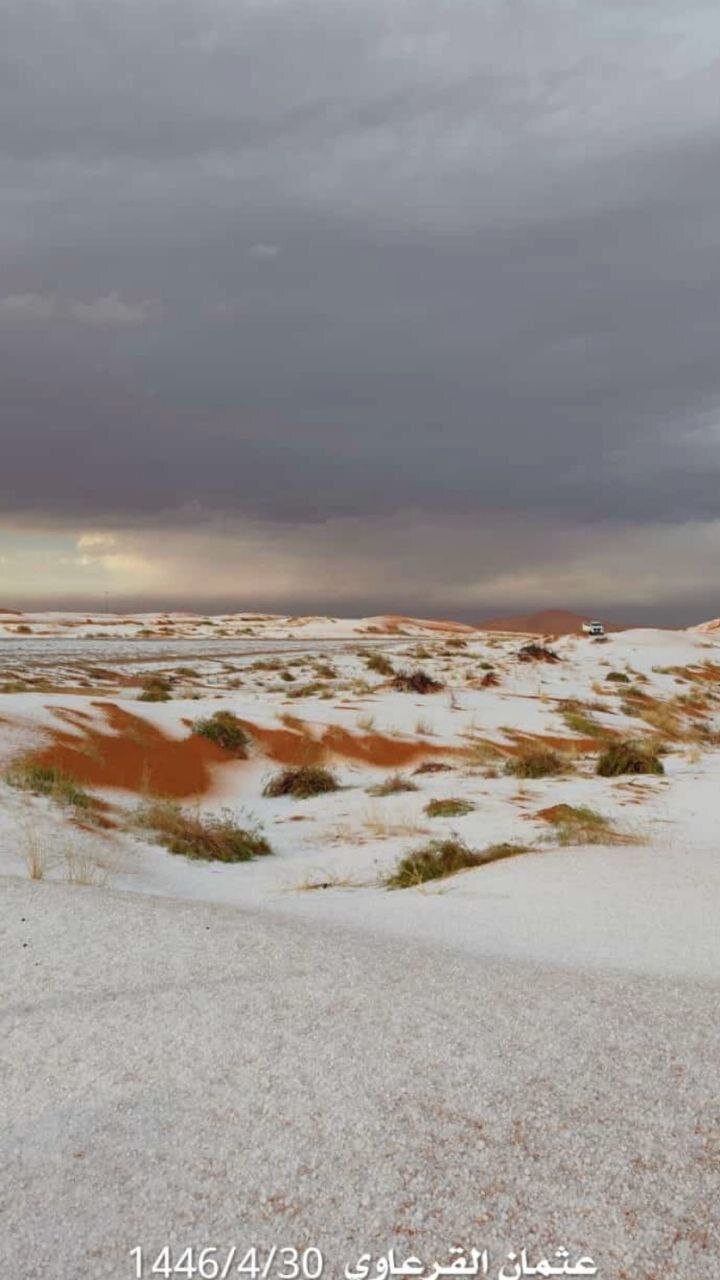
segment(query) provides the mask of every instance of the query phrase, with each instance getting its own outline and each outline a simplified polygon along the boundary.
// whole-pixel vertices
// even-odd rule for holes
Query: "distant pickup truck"
[[[590,636],[598,637],[606,635],[603,623],[597,620],[582,623],[582,629],[583,633]]]

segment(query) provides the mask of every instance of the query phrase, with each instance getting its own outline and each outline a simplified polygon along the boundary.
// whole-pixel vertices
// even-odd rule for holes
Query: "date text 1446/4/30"
[[[255,1246],[242,1249],[236,1245],[224,1248],[216,1246],[195,1247],[190,1246],[176,1251],[166,1245],[156,1254],[146,1252],[141,1245],[130,1250],[134,1280],[152,1280],[153,1276],[168,1280],[228,1280],[232,1277],[239,1277],[245,1280],[319,1280],[323,1273],[324,1261],[321,1251],[313,1246],[300,1251],[290,1246],[273,1246],[264,1251]]]

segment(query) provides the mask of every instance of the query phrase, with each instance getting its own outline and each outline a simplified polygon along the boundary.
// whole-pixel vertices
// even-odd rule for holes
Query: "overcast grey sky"
[[[390,608],[472,617],[547,604],[680,621],[720,614],[720,11],[715,3],[593,0],[1,0],[0,13],[0,601],[118,598],[367,612]]]

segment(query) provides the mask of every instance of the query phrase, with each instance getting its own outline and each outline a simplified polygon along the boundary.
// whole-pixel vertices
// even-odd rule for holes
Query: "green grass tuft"
[[[569,770],[569,764],[568,759],[550,748],[540,746],[525,748],[506,762],[505,772],[510,775],[527,779],[536,779],[548,776],[554,776]]]
[[[664,767],[657,748],[647,743],[626,741],[611,745],[599,757],[596,769],[597,774],[604,777],[610,777],[628,774],[649,774],[660,775],[664,774]]]
[[[473,811],[475,807],[472,802],[459,798],[448,798],[429,801],[424,810],[429,817],[461,817]]]
[[[300,799],[338,790],[339,785],[333,772],[321,766],[286,767],[268,781],[263,790],[263,796],[270,797],[290,796]]]
[[[381,783],[368,789],[368,794],[372,796],[383,797],[404,792],[411,792],[419,790],[417,785],[410,779],[401,773],[395,773],[387,778]]]
[[[187,811],[174,802],[160,801],[143,808],[136,815],[137,825],[153,832],[157,841],[172,853],[193,859],[228,863],[245,862],[273,853],[270,844],[257,828],[244,828],[239,826],[231,812],[224,809],[220,815],[203,815],[198,811]]]
[[[401,859],[395,870],[385,881],[387,888],[399,889],[414,887],[426,882],[451,876],[463,870],[480,866],[527,852],[526,846],[507,842],[492,845],[481,851],[473,850],[456,836],[443,840],[433,840],[425,846],[408,854]]]
[[[162,702],[170,700],[171,696],[172,683],[170,679],[166,677],[158,675],[151,675],[142,680],[142,691],[138,699],[143,702]]]
[[[5,775],[5,780],[9,785],[36,795],[46,796],[60,803],[79,809],[88,810],[94,807],[95,802],[91,796],[85,791],[70,777],[61,770],[53,766],[46,766],[30,763],[19,763],[11,768]]]
[[[250,739],[247,733],[233,713],[228,711],[218,711],[208,718],[200,719],[193,722],[192,729],[194,733],[206,738],[227,751],[237,753],[242,753],[248,745]]]

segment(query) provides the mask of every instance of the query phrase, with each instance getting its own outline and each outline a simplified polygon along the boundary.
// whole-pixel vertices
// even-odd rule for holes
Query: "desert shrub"
[[[415,775],[428,774],[449,771],[453,770],[451,765],[445,763],[434,761],[427,761],[414,770]]]
[[[410,779],[401,773],[396,773],[391,775],[381,783],[368,789],[368,794],[380,797],[406,792],[418,791],[417,785]]]
[[[563,802],[541,811],[536,815],[555,827],[560,845],[577,844],[601,844],[622,842],[614,832],[607,818],[587,806],[572,806]]]
[[[199,678],[200,674],[195,668],[188,666],[183,666],[176,668],[176,674],[186,678]]]
[[[459,637],[451,637],[446,640],[446,647],[452,650],[455,649],[467,649],[467,641]]]
[[[328,688],[324,683],[317,681],[313,681],[288,691],[288,696],[295,699],[299,698],[327,696]]]
[[[280,679],[285,682],[295,682],[297,678],[294,673],[287,669],[280,672]]]
[[[596,768],[597,774],[604,777],[610,777],[628,774],[653,774],[660,775],[664,773],[664,767],[657,748],[649,743],[623,741],[609,746],[599,757]]]
[[[494,670],[493,664],[487,661],[484,661],[479,664],[482,670],[490,671]]]
[[[481,680],[481,687],[485,688],[496,687],[501,683],[498,676],[495,671],[490,670],[484,674]]]
[[[446,798],[429,801],[424,810],[429,817],[456,817],[463,816],[473,811],[475,807],[472,802],[459,798]]]
[[[546,647],[532,642],[521,647],[518,653],[518,660],[522,662],[541,661],[552,663],[560,661],[558,654]]]
[[[561,703],[559,709],[565,724],[571,731],[584,736],[602,738],[609,736],[609,731],[603,726],[598,723],[581,702],[571,699]]]
[[[143,679],[141,687],[142,691],[139,696],[139,700],[145,702],[162,702],[170,700],[171,695],[172,683],[169,678],[158,675],[150,675]]]
[[[630,680],[629,676],[626,673],[618,671],[612,671],[607,674],[605,678],[608,681],[629,684]]]
[[[37,764],[30,762],[21,762],[12,767],[5,775],[5,780],[9,785],[36,795],[46,796],[60,803],[84,810],[91,809],[96,803],[90,795],[85,791],[69,776],[54,766]]]
[[[422,669],[418,668],[411,671],[405,670],[396,674],[392,682],[393,688],[399,691],[415,693],[424,695],[440,691],[445,687],[442,683],[434,679]]]
[[[172,802],[161,801],[141,809],[136,816],[137,825],[153,832],[158,842],[172,853],[194,859],[229,863],[244,862],[272,853],[271,846],[258,829],[239,827],[232,812],[224,809],[220,815],[204,815],[197,811],[189,811]]]
[[[385,882],[388,888],[404,888],[413,887],[431,880],[445,878],[465,869],[479,866],[526,852],[526,847],[518,844],[508,843],[495,844],[481,851],[472,850],[460,839],[454,836],[443,840],[433,840],[423,847],[404,856]]]
[[[388,677],[394,675],[394,668],[389,659],[379,652],[371,652],[366,657],[366,665],[368,670],[382,676]]]
[[[263,796],[270,797],[292,796],[299,799],[307,798],[320,794],[339,790],[339,785],[333,772],[322,766],[309,765],[298,767],[289,767],[282,770],[269,780],[263,789]]]
[[[323,680],[331,680],[337,678],[337,669],[329,663],[318,663],[315,667],[315,671],[318,677]]]
[[[539,746],[523,748],[506,762],[505,769],[506,773],[520,778],[533,779],[556,775],[566,771],[568,767],[567,758],[550,748]]]
[[[199,719],[193,722],[192,727],[193,732],[208,739],[228,751],[237,753],[243,752],[249,742],[249,736],[236,717],[232,712],[220,710],[207,718]]]

